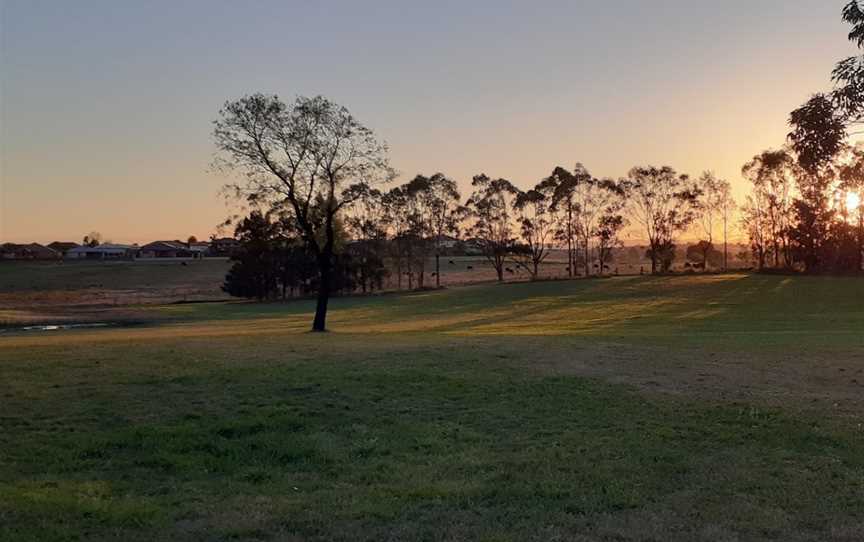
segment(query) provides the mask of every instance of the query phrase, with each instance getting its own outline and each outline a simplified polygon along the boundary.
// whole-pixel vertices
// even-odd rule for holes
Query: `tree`
[[[706,240],[700,240],[697,244],[687,246],[686,255],[687,260],[697,262],[701,268],[707,270],[711,264],[718,265],[722,263],[722,255],[716,250],[711,242]]]
[[[512,252],[515,242],[513,235],[511,210],[515,199],[520,191],[508,180],[501,178],[493,180],[484,174],[473,176],[472,184],[474,191],[466,204],[471,221],[469,231],[478,241],[483,255],[496,271],[499,282],[504,280],[503,276],[506,259]]]
[[[386,227],[389,221],[387,216],[382,193],[376,189],[372,189],[351,207],[349,216],[345,220],[354,241],[349,245],[349,251],[353,258],[357,275],[356,279],[363,293],[370,291],[383,288],[383,282],[387,275],[387,271],[384,263],[387,240],[387,234]]]
[[[557,167],[553,170],[552,174],[541,182],[543,189],[552,191],[551,209],[558,216],[558,225],[555,230],[555,237],[558,241],[566,243],[568,260],[567,269],[569,277],[573,277],[576,271],[576,252],[578,248],[577,237],[579,213],[579,207],[576,202],[575,193],[576,186],[591,179],[590,173],[581,164],[577,163],[572,173],[561,167]]]
[[[401,186],[404,197],[404,206],[399,212],[404,213],[407,227],[406,233],[401,238],[407,259],[408,268],[409,288],[413,288],[415,275],[417,279],[417,287],[423,288],[424,284],[426,264],[432,248],[429,220],[429,211],[427,207],[424,191],[427,181],[425,177],[418,175],[415,179]]]
[[[723,255],[722,266],[724,272],[728,270],[728,239],[730,218],[738,207],[732,194],[731,185],[728,181],[724,181],[721,190],[720,201],[723,232]]]
[[[518,265],[528,271],[533,281],[538,278],[540,265],[549,255],[554,234],[555,220],[551,205],[552,195],[552,188],[541,181],[535,188],[518,194],[513,204],[520,230],[521,243],[517,246],[513,256]]]
[[[793,197],[796,168],[795,160],[789,150],[767,150],[755,156],[742,167],[742,176],[751,182],[753,193],[750,203],[750,226],[760,228],[758,232],[762,242],[759,246],[763,252],[761,257],[757,254],[761,270],[769,253],[773,258],[775,267],[788,267],[792,266],[790,247],[790,234],[794,216]],[[760,214],[757,218],[753,213],[758,211]]]
[[[791,232],[799,257],[808,272],[820,270],[827,259],[825,254],[835,213],[830,205],[831,187],[836,175],[835,160],[846,148],[846,131],[844,122],[829,98],[823,94],[816,94],[803,105],[790,114],[789,123],[792,129],[788,137],[795,152],[800,173],[797,178],[799,197],[794,200],[796,223]]]
[[[235,236],[241,244],[241,249],[231,258],[234,262],[225,279],[222,289],[231,296],[253,298],[264,300],[274,297],[278,291],[280,269],[279,262],[279,254],[283,240],[280,225],[259,211],[253,211],[250,215],[239,222],[235,229]]]
[[[622,214],[626,204],[625,199],[625,188],[620,184],[608,178],[597,182],[598,186],[610,196],[605,200],[605,207],[601,208],[600,217],[592,233],[596,241],[599,271],[602,276],[607,263],[611,260],[612,251],[622,245],[619,237],[620,233],[627,224],[627,221]]]
[[[98,245],[102,244],[103,238],[101,233],[97,231],[93,231],[86,235],[85,235],[81,243],[86,246],[93,247],[100,246]]]
[[[754,189],[751,194],[747,196],[742,207],[741,224],[750,241],[752,252],[756,258],[757,270],[762,271],[765,267],[768,249],[769,239],[771,239],[771,226],[766,209],[768,208],[767,194],[765,190]]]
[[[844,217],[856,224],[856,237],[857,241],[856,258],[856,272],[860,272],[864,267],[864,146],[859,145],[851,150],[850,158],[839,170],[841,201]]]
[[[561,167],[556,168],[553,173],[544,183],[555,187],[552,198],[552,209],[557,212],[561,222],[556,232],[556,238],[567,243],[568,261],[568,272],[571,277],[575,275],[577,264],[577,254],[581,246],[586,277],[589,273],[590,267],[589,259],[591,231],[593,227],[597,212],[597,205],[593,198],[594,192],[592,188],[594,179],[582,163],[577,163],[572,173]]]
[[[459,204],[461,197],[455,182],[441,173],[437,173],[429,177],[418,175],[406,186],[407,195],[414,201],[422,239],[433,247],[435,258],[435,269],[436,287],[440,287],[440,257],[445,235],[458,235],[460,222],[464,214],[464,210]]]
[[[630,170],[627,179],[622,180],[622,186],[626,193],[633,216],[642,228],[648,239],[649,243],[647,254],[652,263],[652,273],[668,271],[674,258],[674,236],[685,230],[695,220],[701,191],[686,174],[679,174],[670,166],[658,167],[635,167]]]
[[[381,201],[385,221],[382,225],[386,228],[391,240],[388,244],[390,256],[395,264],[397,275],[397,288],[401,290],[404,265],[404,261],[409,254],[410,244],[408,239],[412,221],[406,210],[408,205],[406,193],[403,186],[397,186],[382,194]]]
[[[838,63],[832,73],[832,80],[836,86],[831,95],[832,101],[838,106],[845,124],[860,123],[864,114],[864,55],[859,55],[846,58]],[[852,25],[852,29],[848,35],[848,39],[854,43],[859,49],[864,48],[864,13],[858,0],[852,0],[843,8],[842,15],[843,21]]]
[[[577,208],[576,233],[579,244],[581,245],[585,276],[590,276],[591,252],[591,242],[595,235],[597,227],[605,209],[618,197],[615,190],[609,188],[615,184],[604,183],[590,176],[577,176],[578,180],[573,187],[573,195]]]
[[[724,255],[726,254],[726,225],[728,221],[727,215],[729,203],[731,196],[731,186],[729,182],[718,178],[710,171],[705,171],[699,178],[698,184],[703,193],[699,208],[699,222],[702,230],[706,237],[708,247],[713,248],[715,229],[722,223],[724,227]],[[709,265],[707,249],[702,258],[706,271]],[[724,268],[726,264],[724,256]]]
[[[198,241],[197,237],[193,235],[192,235],[187,238],[187,245],[189,245],[197,243]]]
[[[217,165],[244,173],[246,179],[231,186],[236,197],[256,206],[284,210],[290,213],[306,247],[315,257],[319,276],[317,301],[312,331],[325,331],[327,308],[331,292],[331,275],[334,263],[337,214],[364,194],[374,185],[393,177],[388,163],[386,146],[379,142],[372,131],[355,119],[347,109],[323,97],[299,97],[289,105],[274,95],[253,94],[224,104],[215,123],[214,138],[218,150]]]

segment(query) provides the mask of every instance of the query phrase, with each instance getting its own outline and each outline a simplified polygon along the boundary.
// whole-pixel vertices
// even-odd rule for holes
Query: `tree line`
[[[742,167],[742,176],[751,183],[751,190],[742,207],[741,224],[749,238],[757,267],[810,272],[860,272],[864,263],[864,207],[861,200],[864,195],[864,146],[849,144],[849,137],[864,118],[864,56],[857,55],[838,62],[832,74],[834,88],[831,92],[815,94],[789,115],[790,132],[783,147],[760,152]],[[848,38],[860,49],[864,46],[864,13],[858,1],[851,1],[843,8],[842,19],[853,26]]]
[[[647,239],[652,272],[668,272],[674,259],[676,237],[698,221],[708,239],[700,244],[705,265],[720,223],[725,244],[729,214],[734,207],[729,183],[707,172],[695,179],[670,167],[633,167],[623,179],[596,178],[580,163],[571,170],[558,166],[531,188],[521,189],[508,179],[474,175],[470,193],[463,199],[456,181],[441,173],[416,176],[408,182],[387,188],[396,177],[387,158],[387,147],[343,107],[323,97],[299,97],[287,104],[277,96],[254,94],[226,103],[215,123],[214,136],[218,149],[217,166],[242,172],[241,180],[229,186],[229,193],[252,211],[236,224],[236,235],[243,248],[226,279],[225,290],[234,295],[264,299],[300,294],[318,295],[313,330],[325,330],[328,300],[333,292],[379,290],[392,269],[399,287],[420,288],[430,286],[430,275],[440,287],[442,254],[448,239],[459,238],[472,245],[490,264],[500,282],[513,265],[535,279],[540,276],[541,267],[556,247],[566,251],[568,276],[603,274],[614,249],[621,246],[621,231],[630,225],[640,228]],[[434,259],[434,271],[426,267]]]
[[[705,237],[696,247],[706,268],[718,230],[723,239],[722,269],[728,266],[728,231],[738,223],[730,183],[707,171],[695,178],[669,167],[636,166],[623,179],[597,178],[579,163],[572,170],[559,166],[530,189],[521,189],[508,179],[479,174],[472,178],[471,191],[463,201],[456,182],[442,173],[418,175],[406,183],[387,188],[397,177],[388,160],[387,146],[345,108],[321,96],[297,98],[290,102],[260,92],[225,103],[214,125],[218,167],[243,173],[228,191],[253,211],[236,225],[244,248],[226,281],[226,290],[234,294],[262,298],[298,293],[318,296],[312,330],[325,331],[328,301],[333,292],[380,289],[392,266],[399,287],[427,287],[430,272],[440,286],[440,257],[447,237],[465,238],[478,248],[501,281],[512,264],[535,278],[554,247],[566,250],[568,275],[590,275],[594,265],[601,275],[626,226],[638,228],[647,240],[652,274],[670,271],[678,235],[696,226]],[[816,95],[789,116],[791,130],[785,147],[760,153],[741,168],[752,189],[741,207],[740,224],[747,234],[759,270],[771,267],[809,272],[861,271],[864,242],[864,210],[858,199],[864,185],[864,149],[847,144],[849,129],[864,120],[864,55],[840,61],[833,73],[835,91]],[[864,12],[854,0],[843,9],[843,18],[854,26],[849,38],[864,48]],[[434,272],[426,267],[434,256]]]

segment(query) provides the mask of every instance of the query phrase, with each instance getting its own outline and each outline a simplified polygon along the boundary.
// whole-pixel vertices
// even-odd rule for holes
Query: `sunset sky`
[[[393,165],[406,177],[441,170],[467,187],[474,173],[507,177],[523,188],[533,184],[557,166],[584,163],[596,176],[622,176],[632,165],[670,165],[693,176],[708,168],[733,181],[739,198],[745,191],[739,167],[758,151],[783,144],[788,113],[812,93],[828,88],[834,62],[855,52],[839,15],[845,0],[773,0],[463,1],[92,1],[0,0],[0,242],[78,240],[94,229],[117,243],[209,236],[228,212],[218,190],[227,180],[209,171],[213,148],[210,125],[223,101],[251,92],[277,93],[283,96],[323,94],[343,104],[390,145]]]

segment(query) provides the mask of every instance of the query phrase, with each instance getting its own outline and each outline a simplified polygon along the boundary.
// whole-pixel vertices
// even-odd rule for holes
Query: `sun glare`
[[[861,202],[859,194],[855,192],[847,192],[846,197],[846,208],[850,211],[858,209]]]

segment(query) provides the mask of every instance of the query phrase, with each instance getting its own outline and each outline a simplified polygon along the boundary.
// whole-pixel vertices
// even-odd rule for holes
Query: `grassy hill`
[[[852,279],[741,275],[646,277],[475,286],[432,292],[334,300],[328,335],[308,334],[312,305],[308,301],[283,304],[224,303],[151,307],[151,324],[133,328],[0,335],[0,539],[19,540],[699,540],[859,540],[864,538],[864,441],[861,430],[864,375],[864,281]]]

